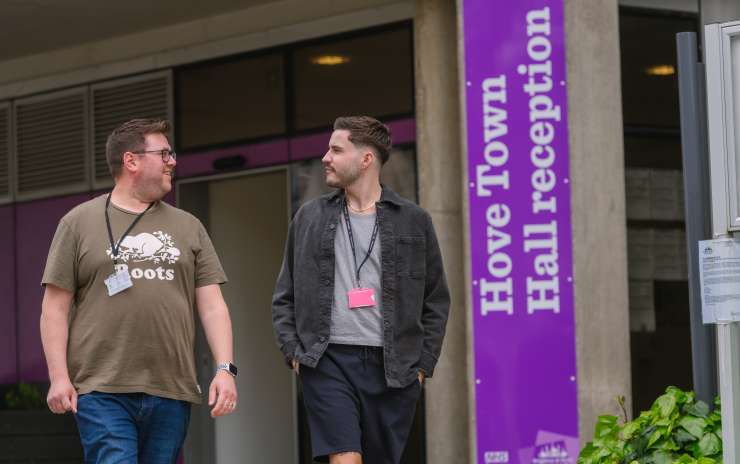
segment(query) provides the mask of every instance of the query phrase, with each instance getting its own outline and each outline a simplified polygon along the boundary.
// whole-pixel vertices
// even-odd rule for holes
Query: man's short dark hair
[[[335,119],[333,130],[346,130],[350,133],[348,138],[354,145],[367,147],[371,148],[380,159],[382,164],[385,164],[389,159],[392,142],[390,129],[385,125],[376,119],[368,116],[346,116]]]
[[[168,121],[160,119],[134,119],[124,123],[115,129],[109,136],[106,143],[106,159],[110,172],[114,179],[121,175],[122,167],[122,157],[125,152],[133,152],[145,150],[145,136],[151,134],[162,134],[167,138],[169,134],[170,126]]]

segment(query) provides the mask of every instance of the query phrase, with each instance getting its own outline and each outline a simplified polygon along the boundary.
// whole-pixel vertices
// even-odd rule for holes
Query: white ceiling
[[[128,34],[238,10],[273,1],[268,0],[64,0],[0,0],[0,61]]]

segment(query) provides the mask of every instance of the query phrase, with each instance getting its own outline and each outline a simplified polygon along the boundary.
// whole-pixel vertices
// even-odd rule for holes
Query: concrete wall
[[[701,20],[701,24],[705,24],[726,22],[740,20],[740,3],[736,0],[702,0],[700,12]]]
[[[414,19],[417,149],[417,157],[420,203],[431,214],[440,243],[452,299],[452,306],[442,353],[433,378],[426,387],[427,464],[442,464],[472,462],[469,453],[469,440],[474,429],[468,410],[468,352],[466,290],[465,284],[462,209],[463,209],[460,126],[460,104],[458,87],[457,18],[455,2],[450,0],[417,0]]]
[[[565,0],[570,157],[574,262],[580,435],[583,443],[592,438],[595,421],[599,414],[620,412],[614,397],[622,395],[627,398],[626,410],[631,411],[631,384],[624,173],[623,134],[621,100],[618,7],[616,0]]]

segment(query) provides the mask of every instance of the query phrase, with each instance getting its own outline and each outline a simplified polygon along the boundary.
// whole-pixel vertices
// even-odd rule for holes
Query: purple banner
[[[503,1],[463,0],[466,101],[469,222],[474,341],[477,463],[575,464],[579,450],[572,261],[563,1],[533,0]]]

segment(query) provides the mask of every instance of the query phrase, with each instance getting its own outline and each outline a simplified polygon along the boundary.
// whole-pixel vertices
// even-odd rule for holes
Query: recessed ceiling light
[[[349,63],[351,59],[347,56],[339,55],[320,55],[315,57],[311,61],[313,64],[327,66],[334,66]]]
[[[653,76],[665,76],[674,75],[676,71],[674,65],[657,65],[649,67],[645,70],[646,74]]]

